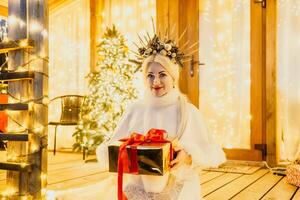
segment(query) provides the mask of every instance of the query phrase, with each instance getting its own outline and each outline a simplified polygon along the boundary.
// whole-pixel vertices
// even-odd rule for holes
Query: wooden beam
[[[0,140],[9,141],[29,141],[30,134],[24,133],[23,134],[17,133],[19,134],[11,133],[1,133],[0,131]]]
[[[104,7],[104,0],[90,0],[90,71],[96,71],[98,70],[96,66],[97,60],[97,48],[96,48],[98,40],[102,35],[103,32],[101,24],[103,23],[103,18],[102,14]]]
[[[24,163],[7,162],[0,162],[0,169],[4,170],[15,171],[24,171],[28,172],[31,171],[31,167],[32,167],[30,164]]]
[[[0,73],[0,80],[3,81],[10,81],[27,80],[31,80],[35,77],[35,73],[31,71],[25,71],[23,72],[4,72]]]
[[[16,103],[12,104],[0,104],[0,108],[1,112],[3,110],[13,110],[15,111],[28,110],[28,104],[19,103]]]
[[[0,5],[0,16],[7,17],[8,15],[8,8],[2,5]]]
[[[18,40],[3,42],[0,43],[0,53],[6,53],[10,51],[24,49],[32,49],[34,44],[32,40],[25,39],[22,39]]]
[[[265,12],[266,19],[265,26],[265,53],[266,57],[265,64],[265,104],[266,120],[265,118],[266,126],[266,133],[267,155],[267,162],[271,165],[276,165],[279,161],[279,149],[280,141],[277,132],[277,83],[278,85],[277,78],[277,7],[278,1],[274,0],[268,0]]]

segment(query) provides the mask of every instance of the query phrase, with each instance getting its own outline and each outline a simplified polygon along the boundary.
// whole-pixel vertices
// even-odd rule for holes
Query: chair
[[[60,99],[61,103],[61,113],[60,120],[58,121],[51,121],[50,120],[49,125],[53,125],[55,126],[54,143],[54,156],[56,152],[56,145],[57,127],[60,126],[73,126],[78,124],[79,118],[80,107],[81,107],[83,100],[83,96],[79,95],[65,95],[63,96],[59,96],[54,98],[50,100],[50,103],[56,100]]]

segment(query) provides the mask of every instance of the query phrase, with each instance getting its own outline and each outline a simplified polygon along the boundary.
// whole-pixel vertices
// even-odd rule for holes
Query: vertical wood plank
[[[43,199],[45,194],[42,194],[47,183],[44,177],[47,173],[47,133],[48,111],[47,105],[42,105],[42,98],[48,96],[48,6],[48,0],[38,1],[9,0],[9,15],[13,20],[9,20],[9,30],[8,37],[12,40],[28,38],[33,40],[35,45],[33,51],[23,50],[15,51],[9,53],[9,61],[8,66],[10,70],[16,70],[18,66],[23,64],[30,60],[30,65],[24,69],[27,70],[36,71],[34,81],[18,81],[9,83],[9,91],[13,96],[17,97],[17,102],[23,100],[30,100],[30,107],[29,111],[15,111],[10,113],[11,117],[25,128],[27,128],[29,133],[34,133],[36,137],[31,137],[30,142],[8,142],[8,155],[16,155],[16,160],[8,159],[8,161],[25,162],[33,165],[31,172],[13,172],[9,171],[7,177],[8,186],[9,185],[17,190],[17,195],[30,195],[35,199]],[[10,130],[18,130],[20,127],[11,121]]]
[[[96,71],[98,70],[96,66],[97,60],[97,47],[96,49],[98,38],[100,38],[103,32],[101,24],[103,23],[103,18],[102,14],[104,7],[104,0],[90,0],[90,49],[91,47],[90,54],[90,70],[92,71]]]
[[[48,6],[48,0],[41,1],[28,1],[28,30],[28,37],[35,42],[35,51],[33,57],[39,56],[45,59],[38,59],[34,62],[31,63],[30,69],[37,72],[33,83],[33,99],[40,99],[43,97],[48,96],[48,62],[49,58],[48,37],[48,17],[49,13]],[[42,101],[34,101],[32,115],[29,121],[29,127],[36,132],[33,132],[36,136],[34,140],[29,142],[31,145],[29,150],[30,154],[29,158],[29,162],[34,164],[33,169],[29,177],[29,192],[34,198],[38,199],[45,198],[45,190],[47,183],[45,176],[47,173],[47,137],[48,131],[47,127],[48,119],[48,109],[47,105],[42,104]],[[36,23],[40,26],[38,31],[33,25]],[[43,128],[39,131],[37,130]]]
[[[278,1],[274,0],[267,1],[266,16],[266,22],[265,24],[266,28],[265,32],[266,38],[266,47],[265,51],[266,59],[265,84],[266,91],[265,96],[266,94],[266,108],[265,113],[266,133],[267,155],[267,162],[271,165],[276,165],[279,160],[279,151],[277,150],[276,143],[277,141],[278,147],[280,143],[278,138],[277,140],[277,89],[276,91],[277,85],[277,44],[276,46],[277,41],[276,36],[277,38],[277,7]]]
[[[171,39],[177,39],[187,28],[187,31],[179,42],[179,47],[182,47],[188,41],[188,45],[183,49],[180,49],[186,54],[190,54],[194,56],[194,63],[191,64],[194,69],[194,75],[191,77],[190,72],[191,62],[186,62],[181,72],[181,76],[179,82],[181,91],[186,94],[194,105],[198,106],[199,99],[198,80],[198,59],[199,61],[198,51],[191,52],[198,49],[198,45],[191,49],[186,48],[199,41],[199,10],[198,0],[187,0],[189,1],[181,0],[170,0],[166,1],[162,0],[156,0],[157,22],[157,32],[164,36],[166,32],[169,31],[169,35]]]
[[[90,0],[90,70],[93,71],[96,67],[96,47],[97,27],[96,29],[97,25],[96,10],[96,5],[97,1],[95,0]]]
[[[26,1],[16,0],[17,1],[9,0],[8,2],[9,8],[8,10],[9,16],[16,20],[8,20],[8,37],[10,40],[14,40],[27,38],[27,6]],[[25,180],[28,179],[28,173],[11,171],[7,171],[7,186],[15,191],[20,195],[26,195],[28,190],[28,184],[25,183]],[[26,158],[28,147],[26,143],[9,141],[7,144],[7,161],[18,162],[25,162],[28,160]],[[9,82],[8,87],[8,93],[17,99],[9,97],[9,104],[16,101],[18,102],[20,98],[28,99],[30,94],[29,94],[27,89],[29,85],[27,81],[22,81],[18,82]],[[25,127],[29,126],[27,121],[28,115],[27,111],[8,111],[8,125],[7,130],[17,130],[21,128],[15,121]],[[11,70],[15,70],[20,65],[27,62],[29,58],[29,56],[21,50],[17,50],[19,51],[9,52],[8,69]]]
[[[181,47],[188,42],[188,46],[183,49],[184,53],[189,56],[194,58],[194,62],[190,61],[184,63],[184,66],[181,74],[180,87],[183,92],[186,93],[192,103],[197,107],[199,106],[199,65],[198,67],[199,59],[199,45],[194,46],[193,48],[189,48],[194,44],[199,42],[199,0],[189,0],[187,1],[183,0],[179,0],[179,33],[182,34],[186,28],[187,31],[183,38],[180,42]],[[193,75],[191,75],[191,68],[193,68]]]
[[[161,35],[165,34],[166,29],[169,27],[169,0],[156,0],[156,28],[157,34]],[[177,23],[176,21],[173,23]]]
[[[250,124],[251,128],[251,147],[255,152],[254,148],[255,144],[263,144],[263,136],[264,132],[263,127],[263,91],[262,93],[263,87],[263,66],[264,68],[263,61],[263,36],[262,38],[263,30],[263,24],[262,20],[263,16],[262,9],[263,9],[261,5],[251,0],[250,7],[251,14],[250,19],[250,39],[251,37],[250,48],[251,78],[250,95],[251,100],[250,107],[250,111],[252,116]],[[255,150],[258,152],[257,157],[255,160],[262,160],[262,154],[259,150]]]

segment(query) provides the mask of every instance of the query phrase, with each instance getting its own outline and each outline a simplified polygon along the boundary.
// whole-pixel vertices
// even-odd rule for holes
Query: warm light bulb
[[[30,25],[30,31],[33,32],[41,32],[42,28],[41,24],[39,22],[33,21],[35,22],[31,22]]]
[[[25,47],[28,46],[28,41],[26,40],[21,40],[19,43],[19,44],[21,47]]]
[[[44,97],[42,100],[42,104],[47,105],[51,102],[50,101],[48,97]]]

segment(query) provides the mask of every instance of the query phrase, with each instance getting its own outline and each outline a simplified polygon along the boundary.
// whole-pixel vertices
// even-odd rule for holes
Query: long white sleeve
[[[187,126],[179,142],[182,146],[192,157],[193,162],[193,166],[217,166],[226,161],[225,155],[222,149],[218,144],[214,143],[209,140],[208,131],[203,118],[202,117],[200,111],[196,107],[191,104],[188,105],[189,113]]]

